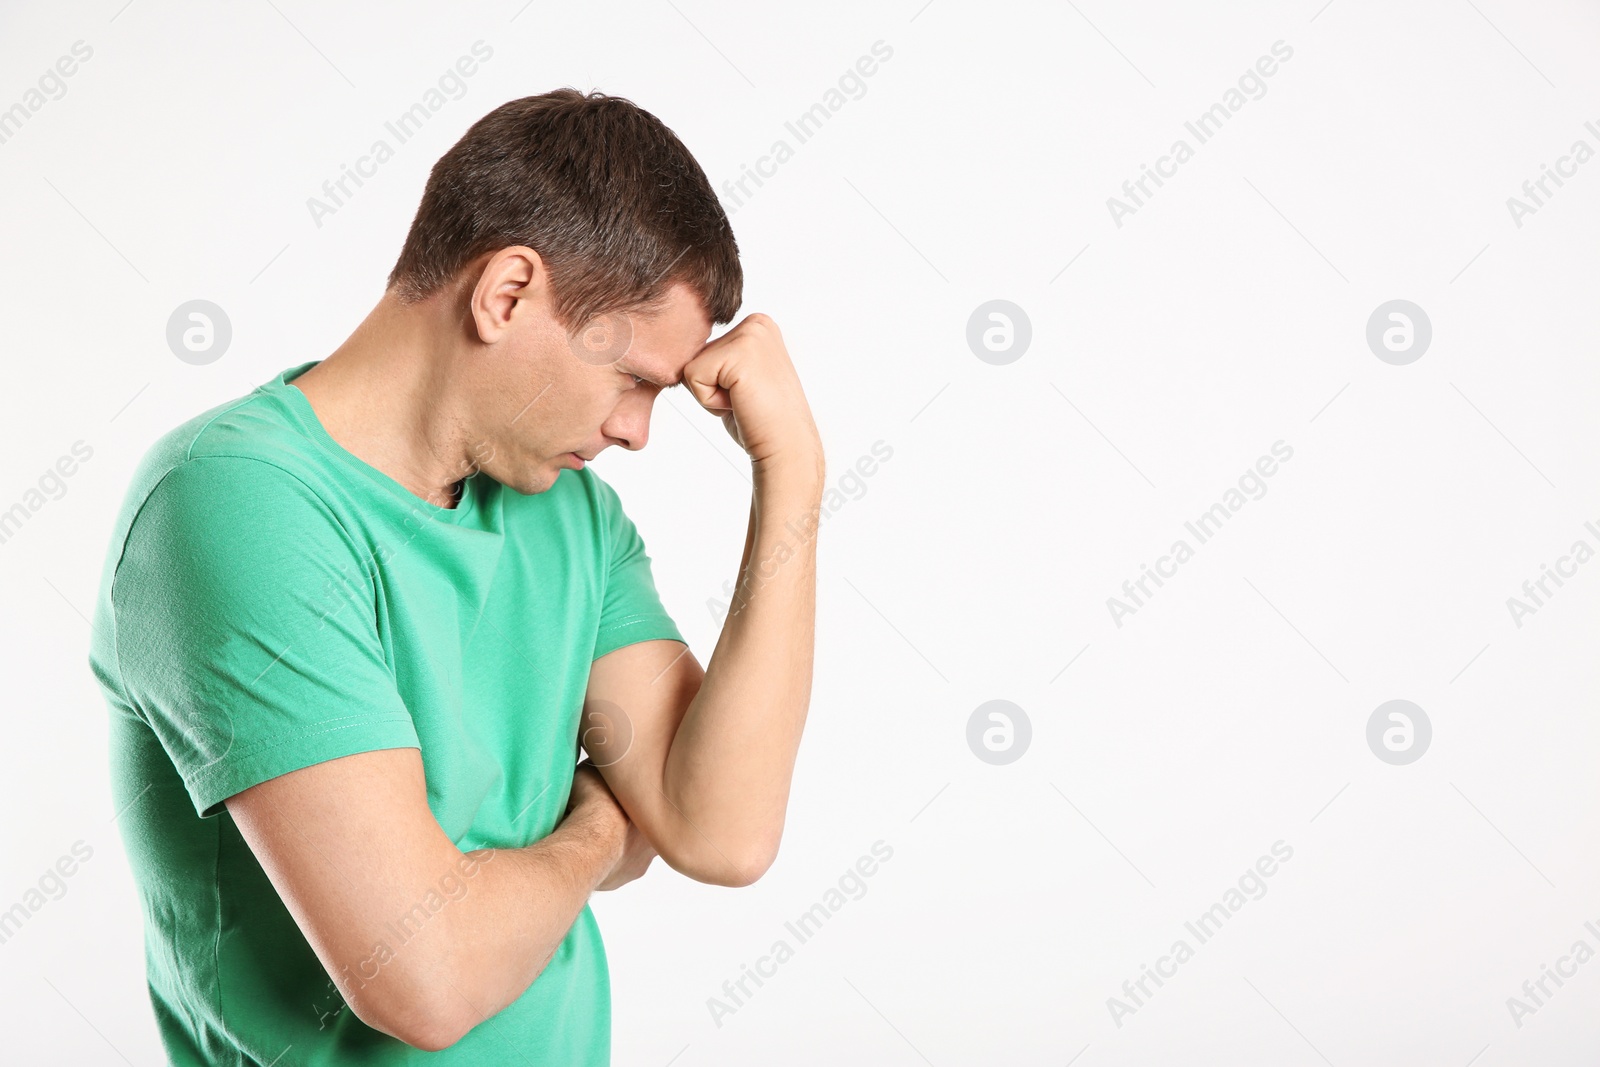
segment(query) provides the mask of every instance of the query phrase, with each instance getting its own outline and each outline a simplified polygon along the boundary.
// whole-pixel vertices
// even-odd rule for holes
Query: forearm
[[[457,1037],[515,1001],[533,983],[559,947],[590,896],[621,853],[626,824],[624,817],[592,807],[576,810],[548,836],[524,848],[473,851],[467,855],[481,861],[466,896],[446,907],[453,910],[448,940],[448,960],[441,969],[445,977],[434,990],[450,1004],[441,1014],[455,1022],[452,1029]]]
[[[822,483],[820,457],[816,465],[757,468],[746,544],[731,608],[697,694],[688,706],[670,747],[663,772],[663,792],[681,815],[679,850],[699,855],[710,868],[735,866],[752,879],[770,864],[781,836],[794,764],[809,705],[814,657],[816,550]]]

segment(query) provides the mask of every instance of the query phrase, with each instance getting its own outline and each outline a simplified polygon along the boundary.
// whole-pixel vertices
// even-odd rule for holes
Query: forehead
[[[677,283],[669,288],[659,309],[632,314],[633,337],[623,361],[642,366],[675,371],[695,355],[708,339],[712,326],[711,320],[698,296],[685,284]]]

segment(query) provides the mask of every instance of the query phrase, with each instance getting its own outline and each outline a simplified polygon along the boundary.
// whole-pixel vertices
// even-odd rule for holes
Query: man
[[[509,102],[483,118],[436,164],[383,299],[332,356],[296,367],[167,433],[146,455],[129,492],[105,563],[90,663],[108,698],[114,803],[144,908],[150,998],[173,1064],[399,1064],[517,1064],[607,1064],[611,1013],[606,958],[587,896],[639,878],[654,857],[709,885],[747,886],[774,862],[810,692],[823,447],[776,325],[757,313],[708,344],[711,325],[733,320],[743,277],[731,228],[702,170],[669,129],[625,99],[563,90]],[[750,456],[754,494],[734,605],[704,671],[659,601],[644,544],[612,489],[584,465],[607,447],[644,448],[656,394],[680,382]],[[693,522],[693,476],[666,471]]]

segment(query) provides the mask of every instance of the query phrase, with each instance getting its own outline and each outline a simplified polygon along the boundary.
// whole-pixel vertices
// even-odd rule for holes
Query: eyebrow
[[[637,371],[632,372],[640,377],[644,378],[652,384],[664,390],[678,387],[683,385],[684,383],[681,373],[670,382],[663,383]]]

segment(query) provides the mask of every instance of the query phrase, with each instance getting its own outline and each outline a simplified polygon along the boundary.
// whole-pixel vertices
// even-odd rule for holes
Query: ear
[[[483,265],[469,299],[468,312],[480,341],[492,344],[504,339],[518,317],[552,313],[552,303],[548,271],[539,254],[527,246],[510,246],[492,254]]]

